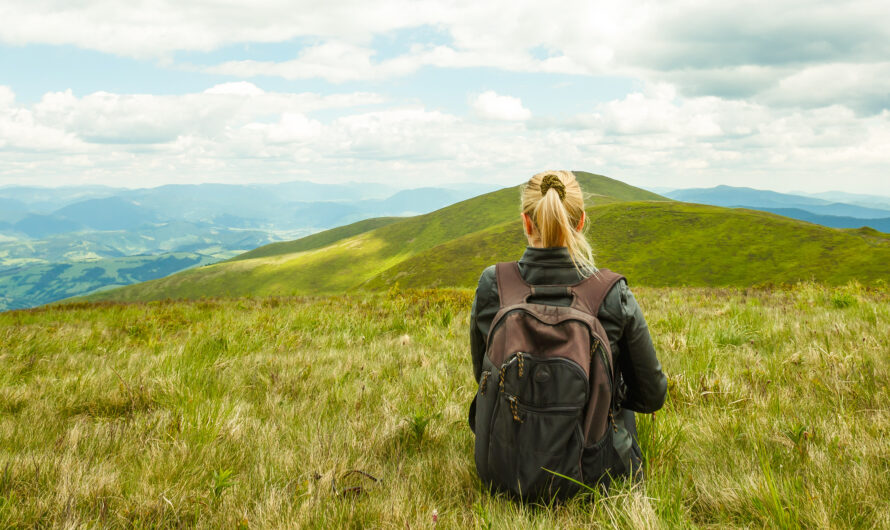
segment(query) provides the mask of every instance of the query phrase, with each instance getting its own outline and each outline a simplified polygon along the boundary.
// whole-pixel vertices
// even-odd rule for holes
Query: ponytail
[[[591,247],[584,234],[586,226],[577,229],[584,215],[584,206],[583,195],[574,175],[568,171],[548,171],[534,175],[522,189],[522,211],[530,217],[538,231],[543,247],[566,247],[576,268],[582,275],[587,276],[596,271]]]

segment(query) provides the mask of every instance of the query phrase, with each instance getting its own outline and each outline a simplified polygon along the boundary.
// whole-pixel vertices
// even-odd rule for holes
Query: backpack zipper
[[[483,371],[481,381],[479,386],[480,388],[480,394],[483,395],[485,394],[487,387],[487,382],[489,377],[491,373],[490,371]]]
[[[607,356],[603,353],[601,356],[605,367],[611,376],[608,379],[610,390],[610,400],[608,412],[608,421],[614,432],[618,432],[617,426],[614,417],[613,412],[615,408],[614,382],[615,374]],[[602,345],[602,341],[598,337],[594,335],[594,341],[591,350],[591,361],[598,348]]]
[[[509,402],[511,411],[514,421],[521,423],[524,421],[519,417],[518,412],[518,400],[516,396],[508,395],[506,400]]]
[[[584,408],[583,406],[565,405],[560,405],[545,407],[541,407],[528,405],[517,401],[519,409],[537,413],[550,413],[561,414],[577,412]]]

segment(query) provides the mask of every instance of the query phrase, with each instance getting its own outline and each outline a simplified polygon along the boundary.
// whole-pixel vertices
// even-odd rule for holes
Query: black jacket
[[[614,437],[617,453],[626,461],[631,450],[639,461],[640,452],[636,439],[636,425],[632,411],[648,413],[661,409],[666,396],[667,381],[659,362],[642,312],[625,281],[619,281],[608,293],[597,315],[607,334],[619,370],[617,394],[624,412],[615,416],[620,432]],[[528,247],[519,262],[520,274],[531,285],[569,285],[577,283],[582,279],[565,247],[544,248]],[[486,348],[485,342],[492,320],[500,307],[494,265],[484,270],[479,280],[472,308],[470,326],[471,353],[475,380],[480,381],[482,360]],[[569,297],[553,303],[567,306],[572,302]],[[475,424],[475,409],[471,405],[470,426]]]

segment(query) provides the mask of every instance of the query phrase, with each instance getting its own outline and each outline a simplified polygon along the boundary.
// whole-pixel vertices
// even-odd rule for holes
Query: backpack
[[[578,492],[582,484],[607,486],[610,477],[625,471],[612,444],[615,376],[615,370],[608,338],[597,314],[606,294],[623,277],[604,268],[574,285],[531,286],[522,279],[517,262],[496,264],[496,278],[501,305],[490,326],[476,398],[475,439],[475,461],[480,480],[490,487],[532,501],[567,498]],[[573,300],[569,307],[541,303],[548,299],[571,296]]]

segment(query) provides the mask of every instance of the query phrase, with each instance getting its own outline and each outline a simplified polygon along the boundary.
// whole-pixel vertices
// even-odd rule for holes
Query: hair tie
[[[557,176],[552,174],[544,176],[540,185],[541,195],[544,196],[550,189],[554,189],[558,193],[560,200],[564,200],[566,195],[566,190],[565,186]]]

